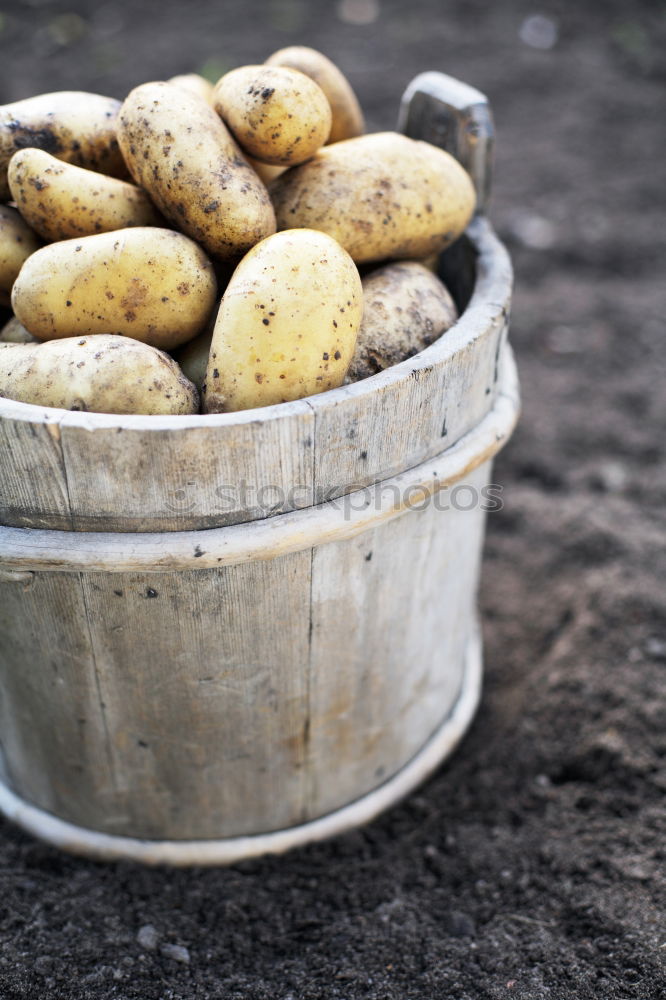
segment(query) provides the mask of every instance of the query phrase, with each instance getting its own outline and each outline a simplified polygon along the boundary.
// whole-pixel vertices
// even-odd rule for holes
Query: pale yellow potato
[[[29,258],[14,285],[12,299],[14,313],[23,325],[41,341],[92,334],[120,334],[167,351],[193,338],[206,324],[216,298],[216,281],[212,265],[198,245],[182,234],[165,229],[136,227],[47,245]]]
[[[271,194],[276,212],[278,228],[302,227],[318,229],[331,235],[348,251],[358,264],[391,259],[420,258],[442,250],[461,235],[471,218],[475,205],[475,193],[470,177],[457,160],[444,151],[427,143],[389,132],[371,134],[337,143],[319,150],[309,162],[291,169],[271,183]]]
[[[32,334],[31,335],[15,316],[13,316],[0,330],[0,344],[5,343],[21,344],[40,343]]]
[[[200,390],[205,381],[209,358],[212,339],[212,330],[207,330],[177,350],[174,357],[186,377]]]
[[[334,240],[322,233],[306,230],[292,230],[273,235],[254,248],[240,263],[225,292],[216,321],[206,379],[202,391],[204,412],[218,412],[248,409],[306,397],[341,385],[352,357],[363,309],[360,275],[350,257]]]
[[[9,306],[11,290],[21,268],[28,257],[41,247],[42,243],[35,232],[31,229],[15,208],[7,205],[0,205],[0,305]]]
[[[165,223],[144,191],[133,184],[64,162],[39,149],[28,148],[15,153],[9,163],[8,180],[12,196],[22,216],[38,234],[48,241],[57,241],[135,226],[159,226]]]
[[[290,68],[255,65],[239,67],[226,74],[216,83],[213,100],[214,107],[247,154],[264,163],[285,166],[303,163],[325,144],[330,134],[332,119],[331,108],[323,91],[310,77]]]
[[[8,162],[17,150],[29,147],[43,149],[59,159],[112,176],[127,177],[127,171],[117,141],[115,127],[120,101],[91,93],[63,91],[40,95],[0,107],[0,199],[9,199],[9,188],[6,178]]]
[[[332,126],[328,140],[328,144],[363,135],[365,128],[364,117],[357,98],[349,82],[335,64],[319,51],[305,46],[291,46],[277,51],[266,60],[266,65],[287,67],[300,71],[315,81],[328,99],[332,113]]]
[[[212,83],[199,74],[194,73],[176,75],[167,81],[175,86],[180,87],[191,93],[203,99],[207,104],[212,105],[214,87]]]
[[[199,389],[204,384],[209,359],[211,344],[219,306],[213,308],[213,310],[205,329],[193,339],[174,351],[173,356],[188,379]]]
[[[1,351],[0,382],[0,396],[26,403],[72,410],[120,414],[192,414],[198,412],[198,391],[184,376],[175,362],[160,350],[127,338],[110,335],[98,335],[93,337],[71,338],[35,345],[9,344]]]
[[[176,226],[201,244],[208,253],[220,260],[237,260],[260,240],[276,231],[274,212],[265,186],[244,159],[238,146],[217,114],[200,99],[183,89],[165,82],[143,84],[132,91],[122,106],[118,120],[118,140],[134,180],[146,190],[160,211]]]
[[[383,266],[363,278],[364,314],[347,380],[353,382],[365,378],[409,358],[431,344],[455,323],[458,313],[452,297],[442,282],[423,264],[411,260]]]

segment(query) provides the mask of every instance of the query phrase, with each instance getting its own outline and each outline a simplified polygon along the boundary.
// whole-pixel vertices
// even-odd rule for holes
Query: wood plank
[[[290,826],[302,814],[304,738],[307,715],[307,677],[311,556],[309,551],[268,562],[203,572],[117,575],[93,574],[84,576],[83,583],[114,771],[119,777],[116,809],[106,814],[93,798],[88,813],[66,817],[108,832],[158,838],[219,837]]]
[[[285,404],[278,420],[262,415],[262,411],[175,420],[164,430],[157,417],[121,421],[95,414],[67,414],[61,422],[63,455],[66,465],[73,526],[75,531],[170,531],[216,527],[257,519],[312,504],[314,414],[306,403]]]
[[[469,340],[455,326],[434,345],[412,359],[410,376],[402,386],[378,383],[370,395],[354,396],[348,386],[348,395],[329,400],[313,398],[311,402],[316,418],[315,443],[315,502],[322,502],[375,482],[379,482],[438,455],[478,425],[493,406],[497,389],[497,357],[506,336],[506,320],[502,308],[489,306],[481,335]],[[437,346],[437,355],[430,354]]]
[[[483,510],[439,510],[432,502],[423,511],[415,511],[354,539],[316,548],[313,566],[313,624],[310,687],[311,718],[308,761],[307,818],[318,817],[362,795],[396,773],[425,743],[455,702],[460,686],[465,644],[474,628],[474,605],[484,524]],[[491,473],[488,462],[464,480],[477,494]]]
[[[61,446],[59,424],[63,411],[30,407],[0,398],[0,524],[21,527],[50,528],[60,530],[71,530],[72,524],[70,513],[67,480]]]
[[[40,573],[27,584],[0,577],[0,736],[5,766],[11,783],[29,801],[61,816],[81,816],[91,820],[90,804],[94,801],[98,813],[113,812],[115,777],[109,758],[104,717],[79,574]]]

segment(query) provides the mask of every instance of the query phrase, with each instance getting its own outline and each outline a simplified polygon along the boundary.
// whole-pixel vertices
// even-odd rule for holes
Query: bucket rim
[[[349,539],[421,507],[492,459],[508,441],[519,418],[520,404],[518,376],[512,349],[506,344],[500,360],[498,391],[494,405],[480,423],[454,444],[438,455],[397,475],[324,502],[270,517],[221,527],[163,532],[77,532],[49,529],[0,526],[0,577],[30,586],[34,572],[166,573],[187,570],[217,570],[242,563],[269,560],[316,546]]]
[[[498,317],[507,312],[512,290],[513,272],[509,254],[486,217],[478,214],[464,232],[477,256],[476,272],[472,294],[464,311],[449,330],[421,352],[401,362],[358,382],[294,401],[228,413],[183,415],[122,415],[68,410],[20,402],[0,396],[0,417],[37,424],[94,430],[108,428],[161,432],[175,430],[274,422],[313,412],[334,408],[348,400],[360,398],[406,382],[420,371],[447,361],[464,350]]]

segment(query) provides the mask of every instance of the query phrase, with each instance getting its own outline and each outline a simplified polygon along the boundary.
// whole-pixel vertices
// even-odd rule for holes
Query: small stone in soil
[[[175,961],[185,964],[189,964],[190,960],[189,950],[185,947],[168,943],[162,945],[160,949],[162,955]]]
[[[153,951],[156,950],[158,943],[159,935],[155,927],[151,924],[148,924],[141,927],[137,934],[137,941],[142,948]]]

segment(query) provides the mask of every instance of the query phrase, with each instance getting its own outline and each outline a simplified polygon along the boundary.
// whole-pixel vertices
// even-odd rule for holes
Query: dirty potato
[[[457,309],[446,287],[429,269],[420,263],[408,261],[383,266],[363,279],[364,314],[348,376],[349,381],[358,381],[400,362],[424,349],[451,327],[457,318]]]
[[[204,327],[215,301],[216,281],[211,263],[200,248],[186,236],[166,229],[138,227],[50,244],[31,256],[23,267],[13,289],[12,304],[16,317],[38,339],[47,340],[94,334],[121,334],[167,351],[191,339]]]
[[[358,264],[388,259],[420,258],[442,250],[460,236],[471,218],[475,205],[475,192],[469,176],[455,158],[435,146],[394,133],[375,133],[337,143],[320,149],[309,162],[291,169],[271,183],[271,191],[279,230],[295,226],[318,229],[329,234],[343,246]]]
[[[36,234],[27,224],[16,209],[10,206],[0,205],[0,305],[8,306],[13,285],[23,264],[28,257],[41,247],[42,243]]]
[[[267,187],[274,179],[284,173],[288,167],[263,163],[246,153],[245,158],[252,168],[258,175],[262,181]]]
[[[214,88],[213,84],[199,74],[195,73],[177,75],[169,79],[167,82],[175,86],[181,87],[190,93],[200,97],[208,104],[212,106],[212,100]]]
[[[420,263],[428,269],[436,275],[438,270],[439,264],[439,253],[433,253],[424,258],[420,259],[419,264]]]
[[[133,184],[60,161],[42,150],[29,148],[15,153],[9,163],[8,180],[12,196],[22,216],[38,234],[48,241],[56,241],[137,226],[158,226],[164,223],[145,192]]]
[[[363,310],[360,276],[351,258],[333,239],[317,231],[289,230],[267,238],[246,255],[233,276],[223,298],[215,326],[205,385],[202,389],[205,412],[233,411],[263,406],[306,397],[341,385],[352,357]]]
[[[175,362],[164,353],[145,344],[121,336],[99,335],[94,337],[70,338],[32,346],[24,344],[6,345],[0,354],[0,396],[21,402],[66,409],[117,414],[190,414],[198,412],[198,394],[196,389],[184,376]]]
[[[329,102],[332,114],[332,125],[328,140],[329,144],[362,135],[365,129],[364,117],[354,91],[348,81],[335,64],[324,55],[316,50],[305,46],[291,46],[277,51],[266,60],[266,65],[287,67],[300,71],[312,79],[321,88]]]
[[[32,334],[30,334],[14,315],[0,330],[0,344],[5,343],[21,344],[40,343]]]
[[[112,176],[127,177],[127,171],[116,139],[115,120],[120,104],[117,100],[90,93],[64,91],[40,95],[0,107],[0,199],[8,199],[10,191],[6,178],[7,164],[16,151],[29,147],[43,149],[59,159]]]
[[[215,87],[213,102],[215,108],[244,150],[259,161],[270,164],[288,166],[305,162],[328,140],[332,119],[330,105],[322,89],[309,77],[295,70],[283,67],[261,66],[244,66],[229,72],[222,77]]]
[[[143,84],[132,91],[122,106],[118,120],[118,139],[132,176],[148,193],[161,212],[176,226],[201,244],[209,254],[220,260],[236,260],[259,241],[275,231],[275,217],[265,186],[244,159],[236,143],[213,109],[186,90],[165,82]]]
[[[219,306],[213,309],[205,329],[192,340],[177,349],[173,353],[174,358],[187,378],[199,389],[204,384],[208,363],[212,339]]]

